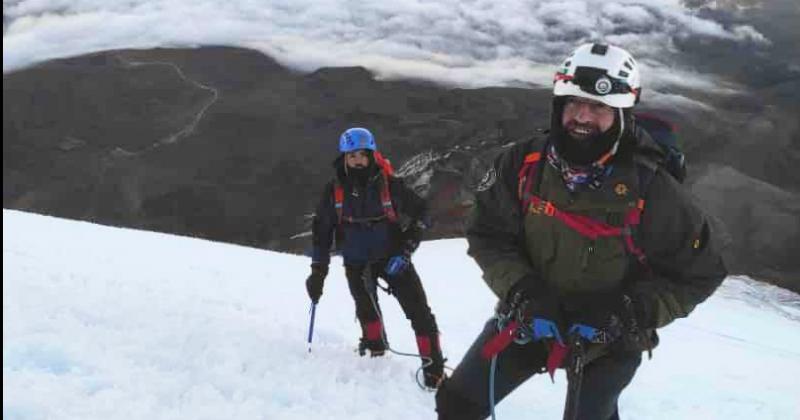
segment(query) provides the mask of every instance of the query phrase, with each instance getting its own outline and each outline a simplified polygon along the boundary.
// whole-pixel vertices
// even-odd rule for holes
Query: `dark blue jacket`
[[[313,237],[312,262],[328,265],[331,246],[336,238],[336,249],[341,252],[345,264],[359,264],[388,258],[397,255],[410,255],[416,249],[426,227],[426,203],[398,178],[389,177],[389,188],[393,205],[398,216],[398,221],[393,223],[385,219],[380,196],[384,179],[378,167],[372,162],[365,184],[361,185],[344,172],[341,155],[334,163],[337,179],[329,182],[325,187],[315,213],[312,228]],[[378,221],[353,223],[343,222],[341,227],[335,210],[334,187],[337,181],[344,188],[343,216],[357,220],[382,219]]]

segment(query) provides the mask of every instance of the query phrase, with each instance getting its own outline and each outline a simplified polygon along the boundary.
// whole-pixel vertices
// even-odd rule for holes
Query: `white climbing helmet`
[[[595,43],[581,45],[568,57],[564,61],[555,75],[553,92],[555,96],[576,96],[596,100],[614,108],[631,108],[638,102],[641,92],[641,83],[638,65],[631,55],[623,49],[615,46]]]

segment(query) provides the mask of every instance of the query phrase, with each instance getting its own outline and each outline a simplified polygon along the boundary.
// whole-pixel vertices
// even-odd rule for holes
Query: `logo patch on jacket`
[[[622,196],[626,195],[628,193],[629,189],[626,184],[620,183],[615,186],[614,190],[617,195]]]

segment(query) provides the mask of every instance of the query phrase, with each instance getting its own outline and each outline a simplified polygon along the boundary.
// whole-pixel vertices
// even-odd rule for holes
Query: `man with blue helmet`
[[[389,293],[395,295],[415,331],[419,352],[422,359],[425,385],[435,389],[442,379],[444,362],[439,343],[437,324],[429,306],[419,277],[410,258],[417,247],[427,226],[426,203],[394,176],[390,163],[378,152],[374,136],[366,128],[350,128],[341,135],[339,143],[339,156],[334,162],[336,176],[325,187],[313,221],[312,273],[305,282],[309,296],[314,303],[319,301],[328,270],[330,249],[334,241],[342,256],[349,288],[355,302],[356,314],[363,330],[358,352],[364,356],[368,350],[373,357],[383,355],[388,346],[376,294],[378,276],[386,281]]]

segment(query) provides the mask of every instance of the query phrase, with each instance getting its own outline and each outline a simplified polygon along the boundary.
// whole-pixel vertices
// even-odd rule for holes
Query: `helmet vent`
[[[633,66],[629,61],[625,61],[624,64],[625,67],[630,70],[633,70]]]
[[[619,74],[618,72],[619,77],[626,78],[629,76],[629,73],[625,71],[621,70],[620,69]]]
[[[602,44],[595,44],[592,46],[591,53],[593,54],[602,56],[607,54],[608,49],[608,45]]]

